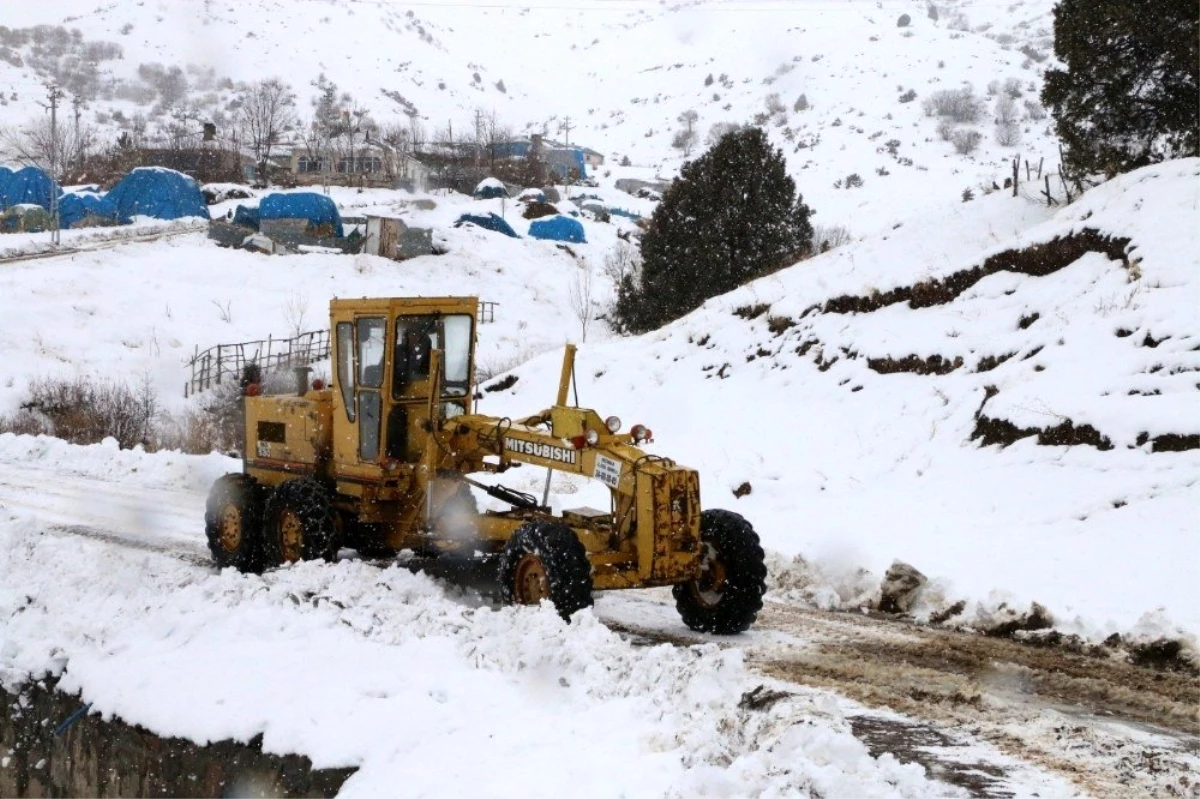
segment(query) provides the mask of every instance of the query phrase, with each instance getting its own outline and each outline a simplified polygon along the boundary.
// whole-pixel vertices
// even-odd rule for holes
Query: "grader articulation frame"
[[[532,416],[512,420],[473,413],[476,297],[335,300],[331,301],[332,387],[302,380],[295,396],[258,396],[257,385],[246,386],[244,472],[220,477],[211,490],[206,511],[206,533],[216,564],[250,572],[303,559],[333,560],[344,545],[372,557],[410,551],[409,563],[473,565],[496,577],[504,600],[529,605],[549,598],[564,617],[592,603],[592,591],[671,585],[682,620],[695,630],[727,634],[746,630],[755,620],[765,588],[764,555],[754,530],[741,516],[724,510],[701,510],[698,472],[639,448],[652,434],[641,424],[622,433],[620,420],[567,404],[568,387],[574,375],[574,346],[566,348],[556,404]],[[523,464],[590,477],[607,485],[612,499],[608,510],[577,508],[553,515],[544,498],[478,482],[470,474],[498,473]],[[478,512],[471,486],[511,506],[511,510]]]

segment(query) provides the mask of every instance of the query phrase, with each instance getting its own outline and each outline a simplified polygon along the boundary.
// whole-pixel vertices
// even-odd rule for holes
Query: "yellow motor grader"
[[[216,565],[252,572],[298,560],[334,560],[343,546],[373,557],[407,551],[409,565],[471,567],[496,579],[503,600],[530,605],[548,598],[564,617],[592,603],[592,591],[671,585],[682,620],[695,630],[724,634],[746,631],[762,606],[766,572],[759,538],[746,519],[726,510],[701,510],[698,472],[638,447],[651,441],[651,431],[639,424],[623,432],[621,420],[567,403],[574,376],[574,346],[566,346],[556,404],[535,415],[516,419],[475,414],[474,356],[478,299],[473,297],[337,299],[331,300],[331,387],[300,370],[295,394],[263,397],[256,383],[245,386],[244,472],[225,475],[213,485],[206,506],[206,534]],[[551,471],[587,476],[606,485],[612,498],[608,509],[576,508],[552,514],[548,499]],[[523,465],[547,468],[546,491],[542,497],[479,481],[479,476]],[[472,487],[511,506],[509,510],[478,512]]]

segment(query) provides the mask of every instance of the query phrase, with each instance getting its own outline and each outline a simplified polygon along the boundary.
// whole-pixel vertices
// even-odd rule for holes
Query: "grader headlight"
[[[610,416],[605,421],[605,425],[608,431],[612,434],[618,433],[622,425],[620,418],[615,416]]]

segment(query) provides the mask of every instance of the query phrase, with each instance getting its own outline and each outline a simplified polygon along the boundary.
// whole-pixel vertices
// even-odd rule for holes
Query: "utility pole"
[[[60,225],[58,203],[58,171],[57,105],[66,95],[54,82],[47,83],[47,95],[48,103],[43,107],[48,107],[50,114],[49,170],[51,181],[50,201],[51,229],[51,243],[56,246],[60,243]]]
[[[82,170],[84,155],[80,133],[80,122],[82,113],[83,99],[76,95],[71,100],[74,118],[73,136],[74,142],[73,148],[76,161],[75,165],[76,169]]]
[[[559,129],[565,132],[567,150],[569,153],[570,145],[570,132],[575,126],[572,125],[570,116],[566,116]],[[570,177],[570,166],[564,167],[564,186],[566,198],[569,199]]]

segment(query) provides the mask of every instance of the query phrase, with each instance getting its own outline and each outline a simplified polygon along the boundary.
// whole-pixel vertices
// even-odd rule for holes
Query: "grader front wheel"
[[[267,565],[273,566],[301,560],[323,559],[327,561],[334,561],[340,542],[328,493],[321,483],[310,477],[287,480],[276,488],[266,503],[263,525]]]
[[[571,528],[552,522],[528,522],[517,529],[510,539],[500,560],[499,571],[502,598],[506,603],[537,604],[548,598],[565,620],[576,611],[593,604],[591,568],[584,548]]]
[[[701,514],[701,539],[704,551],[700,575],[694,580],[674,586],[673,592],[678,610],[685,624],[694,630],[725,635],[743,632],[752,625],[762,605],[766,576],[765,557],[757,535],[750,524],[738,514],[722,510],[707,510]]]

